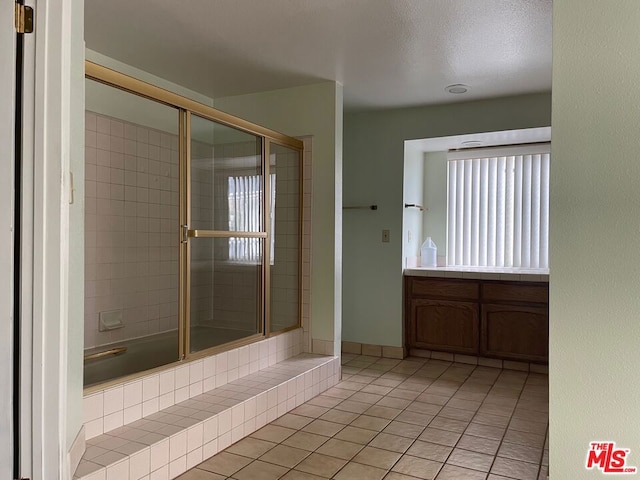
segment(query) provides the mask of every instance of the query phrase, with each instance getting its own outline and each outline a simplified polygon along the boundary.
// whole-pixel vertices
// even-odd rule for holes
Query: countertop
[[[476,279],[489,280],[523,281],[538,282],[549,282],[549,273],[548,269],[525,269],[486,267],[414,267],[414,268],[404,268],[404,276],[411,276]]]

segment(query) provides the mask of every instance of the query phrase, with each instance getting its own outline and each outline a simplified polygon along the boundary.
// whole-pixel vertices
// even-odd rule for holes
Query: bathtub
[[[175,362],[179,360],[179,347],[178,330],[170,331],[84,350],[86,356],[114,349],[122,349],[121,353],[84,361],[84,388],[101,383]],[[197,326],[192,328],[191,340],[194,351],[220,345],[255,334],[254,332],[215,327]]]

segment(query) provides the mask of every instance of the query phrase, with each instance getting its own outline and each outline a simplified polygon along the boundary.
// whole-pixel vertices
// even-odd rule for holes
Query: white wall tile
[[[152,472],[162,467],[169,464],[169,439],[165,439],[155,444],[150,447],[150,468]]]
[[[130,480],[138,480],[150,474],[150,448],[145,448],[145,449],[135,454],[130,457]]]
[[[174,435],[170,439],[169,458],[170,462],[175,460],[182,456],[185,456],[187,451],[187,431],[183,431]]]
[[[102,392],[100,392],[95,394],[84,397],[83,403],[84,423],[92,421],[102,417],[104,414],[104,396]]]

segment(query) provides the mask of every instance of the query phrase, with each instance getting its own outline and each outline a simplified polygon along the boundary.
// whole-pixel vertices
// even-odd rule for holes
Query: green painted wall
[[[84,252],[84,79],[84,1],[74,0],[71,6],[73,20],[71,24],[70,101],[70,139],[69,143],[70,169],[74,176],[74,203],[69,206],[69,234],[68,325],[67,361],[66,418],[66,451],[69,450],[83,424],[82,409],[83,383],[84,311],[84,254],[77,255],[77,252]]]
[[[344,141],[344,205],[378,204],[378,211],[361,211],[345,220],[343,227],[343,340],[370,344],[402,346],[402,242],[404,140],[544,126],[549,126],[551,119],[551,97],[548,92],[523,96],[499,98],[491,100],[349,114],[345,116]],[[381,231],[384,227],[391,230],[391,243],[381,243]]]
[[[553,7],[553,91],[550,256],[552,268],[550,300],[550,471],[552,479],[603,478],[601,471],[586,471],[585,462],[590,440],[615,441],[619,447],[630,449],[628,465],[640,467],[640,430],[636,427],[640,411],[638,380],[640,324],[640,259],[639,248],[640,220],[639,155],[640,71],[638,26],[640,22],[640,2],[633,0],[606,2],[595,0],[555,0]]]
[[[424,160],[424,153],[418,148],[408,143],[405,144],[404,161],[403,194],[403,203],[423,205],[424,188],[423,181],[425,161]],[[423,212],[416,208],[405,208],[403,211],[403,228],[402,232],[403,250],[402,255],[403,263],[406,267],[405,258],[418,257],[423,236],[422,223]],[[361,216],[362,211],[353,211],[351,216]]]
[[[447,199],[448,188],[447,183],[447,152],[426,152],[424,156],[424,206],[428,209],[424,211],[423,220],[423,242],[427,236],[431,236],[437,247],[437,252],[439,257],[443,257],[440,261],[445,262],[446,251]]]
[[[342,86],[333,82],[325,82],[308,86],[216,99],[214,103],[216,108],[291,136],[313,135],[312,180],[313,189],[312,232],[311,314],[313,339],[340,341],[341,327],[342,211]]]

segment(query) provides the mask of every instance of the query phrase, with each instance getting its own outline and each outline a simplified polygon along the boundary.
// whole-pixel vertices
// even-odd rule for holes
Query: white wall
[[[67,370],[67,417],[66,447],[68,451],[82,425],[83,357],[84,307],[84,258],[75,252],[84,252],[84,87],[84,1],[73,1],[71,28],[71,50],[70,123],[69,167],[74,176],[73,193],[73,203],[69,207],[69,250],[74,253],[69,256],[69,307]]]
[[[425,163],[421,149],[413,147],[410,142],[405,143],[404,162],[403,197],[403,204],[412,204],[423,205],[424,190],[423,181]],[[407,267],[406,261],[408,257],[416,257],[420,255],[420,247],[422,242],[423,232],[423,217],[424,213],[417,208],[403,208],[403,227],[402,231],[403,241],[402,266]],[[354,216],[361,216],[362,211],[353,211]]]
[[[357,216],[350,216],[343,226],[343,338],[348,341],[379,345],[402,346],[402,263],[403,165],[405,140],[440,137],[470,133],[499,131],[512,129],[548,126],[550,121],[550,93],[538,94],[456,104],[357,113],[345,115],[344,143],[344,205],[378,204],[378,211],[360,211]],[[381,243],[382,228],[390,228],[391,243]]]
[[[553,270],[550,286],[550,471],[551,479],[603,478],[601,472],[584,470],[590,440],[615,441],[619,447],[630,448],[629,465],[640,467],[640,429],[636,428],[640,411],[638,379],[640,324],[640,260],[638,239],[640,231],[640,177],[638,115],[640,111],[640,62],[638,58],[638,26],[640,22],[640,3],[635,0],[604,2],[593,0],[555,0],[553,10],[553,88],[550,259]]]
[[[423,220],[423,240],[430,235],[438,248],[439,262],[446,262],[447,195],[447,152],[425,152],[424,157],[424,206],[428,209],[424,211]]]
[[[214,100],[216,108],[291,136],[313,135],[313,156],[312,175],[313,204],[311,233],[312,237],[311,305],[312,339],[317,340],[335,342],[334,351],[339,352],[340,345],[341,323],[342,217],[342,86],[332,81],[308,86],[224,98]]]

